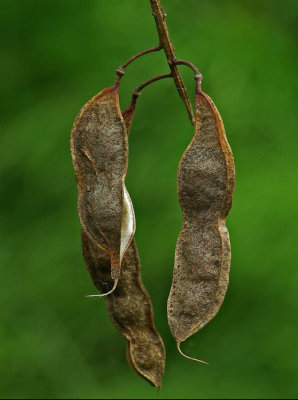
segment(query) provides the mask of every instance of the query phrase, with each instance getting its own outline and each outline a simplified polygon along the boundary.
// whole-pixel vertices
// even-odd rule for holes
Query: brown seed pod
[[[225,134],[224,126],[219,113],[211,99],[201,91],[201,80],[197,79],[195,110],[195,133],[180,162],[178,172],[178,187],[179,199],[183,215],[183,225],[178,238],[175,255],[175,263],[172,286],[168,300],[168,319],[171,332],[177,342],[180,353],[180,343],[201,329],[217,314],[224,299],[229,280],[230,260],[230,244],[228,231],[225,225],[225,220],[231,207],[234,188],[235,177],[233,156]]]
[[[112,321],[128,342],[127,353],[127,357],[129,364],[134,371],[154,386],[160,387],[165,365],[165,349],[161,338],[154,325],[152,307],[150,299],[142,283],[140,275],[140,263],[135,240],[133,239],[123,258],[121,275],[117,287],[114,292],[105,298],[108,312]],[[110,276],[110,256],[95,244],[82,228],[82,246],[84,259],[95,286],[102,292],[107,291],[106,282],[112,283]]]
[[[128,162],[128,147],[126,125],[121,113],[119,102],[118,84],[104,90],[91,99],[80,111],[74,123],[71,135],[71,151],[78,187],[78,211],[81,224],[86,233],[104,250],[111,256],[111,275],[116,284],[120,275],[121,263],[122,258],[132,239],[135,229],[135,221],[133,207],[124,183]]]
[[[160,387],[165,365],[165,349],[161,338],[154,325],[151,301],[142,283],[140,275],[140,263],[136,243],[133,239],[123,257],[121,274],[117,287],[113,283],[110,273],[111,269],[111,258],[100,235],[96,236],[88,234],[85,229],[85,224],[82,223],[82,247],[84,259],[92,279],[97,289],[103,293],[111,295],[105,297],[108,311],[113,323],[128,341],[127,350],[127,359],[129,364],[134,371],[154,386]],[[122,113],[125,124],[126,141],[133,118],[136,98],[134,98],[133,103]],[[126,220],[131,222],[131,218],[125,218],[125,213],[128,208],[123,207],[122,230]],[[87,173],[83,174],[83,178],[91,174],[90,165],[86,164]],[[94,148],[94,158],[98,159],[98,154]],[[83,179],[79,175],[78,184]],[[90,186],[95,185],[92,180]]]

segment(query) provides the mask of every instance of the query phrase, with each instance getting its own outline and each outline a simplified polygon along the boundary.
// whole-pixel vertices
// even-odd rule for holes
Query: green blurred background
[[[175,244],[182,220],[177,196],[176,177],[178,163],[193,134],[184,106],[170,80],[160,81],[145,89],[139,101],[130,139],[130,158],[127,186],[134,203],[137,221],[136,235],[142,262],[143,281],[152,298],[156,324],[164,339],[167,351],[167,364],[160,398],[292,398],[298,395],[297,342],[297,167],[295,161],[298,140],[295,125],[297,82],[295,67],[295,24],[297,17],[297,3],[293,0],[163,0],[169,29],[176,49],[176,56],[194,62],[203,74],[203,90],[209,94],[221,112],[236,162],[236,188],[233,206],[227,224],[230,231],[232,248],[232,266],[228,293],[218,316],[200,332],[183,344],[185,353],[211,362],[208,367],[187,360],[178,355],[167,324],[166,303],[171,283]],[[1,0],[0,24],[1,38],[1,186],[1,245],[0,398],[158,398],[157,391],[130,370],[125,359],[125,341],[109,320],[103,299],[84,299],[85,294],[96,293],[81,256],[80,231],[76,208],[77,192],[69,149],[70,130],[80,107],[97,92],[113,83],[116,68],[134,54],[158,43],[155,25],[148,0]],[[145,56],[129,67],[121,85],[121,104],[124,109],[129,103],[132,89],[148,78],[168,71],[164,55],[159,53]],[[195,85],[192,72],[181,66],[181,70],[192,99]]]

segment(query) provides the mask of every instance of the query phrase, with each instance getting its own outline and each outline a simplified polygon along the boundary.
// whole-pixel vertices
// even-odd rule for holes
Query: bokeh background
[[[180,357],[167,325],[166,303],[171,283],[175,244],[182,220],[176,189],[176,176],[178,163],[193,134],[184,106],[170,80],[160,81],[145,89],[139,100],[130,138],[130,158],[127,186],[134,203],[137,221],[136,235],[142,262],[143,281],[152,298],[156,324],[164,339],[167,351],[167,364],[160,398],[293,398],[298,395],[297,375],[297,169],[297,136],[295,122],[297,83],[295,67],[295,24],[298,9],[295,0],[163,0],[169,28],[178,56],[196,64],[204,75],[203,90],[211,96],[221,113],[235,158],[237,179],[233,207],[227,221],[232,243],[232,264],[229,289],[224,303],[217,317],[182,346],[186,353],[210,362],[209,368]],[[125,359],[125,341],[109,320],[103,299],[84,299],[85,294],[96,293],[81,256],[80,231],[76,208],[77,192],[69,149],[69,138],[73,121],[82,105],[97,92],[113,83],[116,68],[134,54],[158,43],[155,25],[148,0],[1,0],[0,24],[1,38],[1,136],[0,286],[1,309],[0,328],[0,397],[6,398],[158,398],[157,391],[130,370]],[[121,85],[121,104],[124,109],[129,103],[132,89],[148,78],[169,71],[163,53],[144,56],[129,67]],[[194,91],[193,73],[182,65],[181,70],[192,99]]]

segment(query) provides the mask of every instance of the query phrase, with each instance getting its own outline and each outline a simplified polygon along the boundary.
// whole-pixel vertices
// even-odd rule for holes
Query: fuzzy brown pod
[[[133,208],[130,198],[125,186],[125,179],[128,163],[128,143],[126,125],[121,112],[119,102],[118,84],[104,90],[92,98],[80,111],[74,123],[71,135],[71,153],[78,186],[78,213],[81,224],[85,232],[105,251],[111,256],[111,275],[116,283],[120,275],[122,258],[132,239],[135,229],[135,220]]]
[[[109,315],[112,321],[128,342],[127,353],[127,357],[129,364],[134,371],[154,386],[160,387],[165,365],[165,349],[161,338],[154,324],[152,306],[150,299],[142,283],[140,273],[140,263],[135,239],[133,239],[123,258],[122,265],[122,270],[117,287],[113,293],[105,297],[106,304]],[[110,276],[110,256],[95,244],[82,228],[82,246],[84,259],[94,284],[99,291],[105,292],[113,285]]]
[[[183,224],[177,241],[172,285],[168,301],[168,320],[171,332],[176,341],[180,352],[180,343],[204,327],[218,312],[222,304],[228,285],[231,256],[229,235],[225,223],[226,218],[231,207],[235,180],[234,162],[232,153],[226,137],[223,123],[220,115],[211,99],[201,91],[201,81],[197,79],[195,106],[195,130],[193,138],[186,150],[180,162],[178,172],[178,193],[183,215]]]
[[[126,354],[128,362],[133,371],[142,377],[154,386],[160,387],[165,365],[165,350],[163,342],[154,324],[152,305],[149,297],[141,281],[140,264],[137,247],[134,238],[123,255],[121,273],[116,289],[111,276],[111,255],[102,239],[102,235],[97,236],[86,232],[86,224],[82,222],[82,246],[83,256],[89,272],[96,288],[101,292],[110,295],[105,297],[108,313],[113,323],[128,341]],[[125,123],[125,134],[127,139],[134,113],[135,102],[126,109],[120,119]],[[90,166],[94,170],[93,165],[88,164],[85,159],[87,173],[83,174],[83,180],[88,174],[94,179]],[[110,88],[102,92],[104,96],[116,93]],[[99,155],[94,146],[93,159],[99,159]],[[122,220],[125,220],[125,214],[126,210],[124,205]],[[90,185],[99,183],[96,178]],[[82,179],[79,175],[77,179],[79,185]],[[118,105],[113,111],[119,113]],[[92,141],[90,137],[89,144],[91,149]],[[102,99],[100,99],[100,107],[102,107]],[[121,206],[118,197],[118,206]]]

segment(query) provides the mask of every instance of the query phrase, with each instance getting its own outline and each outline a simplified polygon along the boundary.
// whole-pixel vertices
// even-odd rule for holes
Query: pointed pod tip
[[[115,279],[114,282],[113,288],[108,292],[103,294],[89,295],[85,295],[85,298],[98,297],[104,297],[111,294],[115,291],[116,288],[118,283],[118,279]]]
[[[181,350],[180,346],[181,342],[177,342],[177,348],[180,354],[184,357],[191,360],[202,363],[206,365],[209,365],[209,363],[202,360],[201,360],[194,358],[191,357],[184,354]]]

